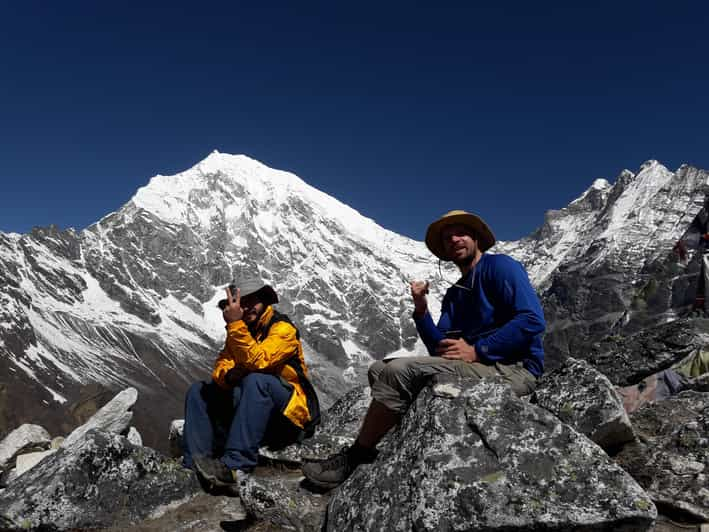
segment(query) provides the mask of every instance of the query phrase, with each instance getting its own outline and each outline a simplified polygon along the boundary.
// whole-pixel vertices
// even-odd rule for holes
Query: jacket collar
[[[265,308],[265,309],[261,316],[255,325],[248,327],[253,337],[257,338],[258,335],[272,319],[274,311],[273,307],[270,305]]]

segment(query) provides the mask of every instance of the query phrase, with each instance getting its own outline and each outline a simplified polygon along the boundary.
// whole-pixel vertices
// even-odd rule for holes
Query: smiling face
[[[469,227],[459,224],[453,224],[444,227],[441,231],[441,238],[444,250],[448,258],[460,267],[472,264],[479,257],[480,253],[477,240]]]
[[[243,321],[248,325],[256,323],[264,312],[266,307],[257,294],[250,294],[241,298],[241,306],[244,312]]]

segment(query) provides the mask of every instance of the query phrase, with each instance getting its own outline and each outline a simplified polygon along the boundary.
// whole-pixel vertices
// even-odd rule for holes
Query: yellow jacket
[[[295,355],[306,378],[307,372],[301,343],[297,337],[295,327],[286,321],[278,321],[272,324],[265,338],[261,337],[274,315],[273,307],[268,305],[257,324],[253,336],[242,319],[227,325],[227,337],[225,346],[216,361],[212,376],[216,383],[226,389],[230,388],[224,380],[228,371],[236,367],[245,374],[256,372],[268,373],[279,376],[293,387],[292,395],[283,413],[290,421],[302,429],[310,419],[306,394],[294,368],[285,363]]]

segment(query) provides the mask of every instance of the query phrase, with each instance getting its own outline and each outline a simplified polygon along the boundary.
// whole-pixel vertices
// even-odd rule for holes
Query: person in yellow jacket
[[[232,285],[226,289],[227,299],[220,302],[226,324],[227,337],[225,347],[216,360],[211,382],[195,382],[187,393],[185,405],[184,447],[183,464],[192,469],[211,487],[234,484],[242,474],[250,472],[257,463],[258,449],[262,443],[284,446],[312,433],[319,420],[319,406],[316,393],[309,381],[298,330],[286,316],[277,312],[272,305],[279,301],[274,289],[257,278],[245,278],[238,286]]]

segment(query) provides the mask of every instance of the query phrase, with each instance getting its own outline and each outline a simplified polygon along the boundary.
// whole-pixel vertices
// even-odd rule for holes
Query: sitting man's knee
[[[253,372],[246,375],[241,379],[240,384],[240,388],[245,389],[256,388],[261,389],[265,386],[269,386],[272,376],[264,373]]]
[[[389,375],[398,374],[404,373],[410,371],[411,361],[404,357],[395,359],[386,364],[381,373],[385,373]]]
[[[374,384],[383,370],[386,366],[386,363],[382,361],[377,361],[370,365],[368,372],[368,378],[370,386]]]

